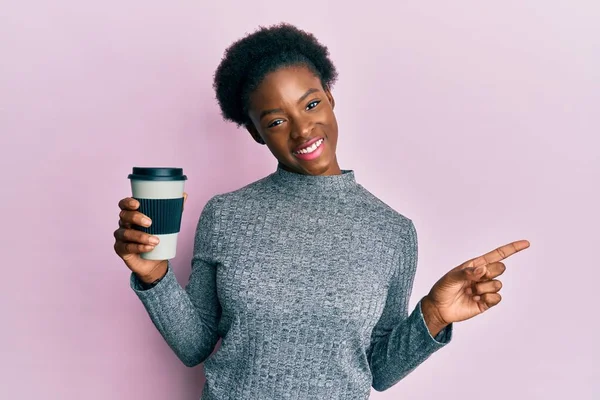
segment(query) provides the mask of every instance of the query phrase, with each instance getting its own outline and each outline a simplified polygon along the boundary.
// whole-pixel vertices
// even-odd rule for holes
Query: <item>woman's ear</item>
[[[332,109],[332,111],[335,107],[335,100],[329,88],[325,88],[325,92],[328,99],[331,105]]]
[[[248,131],[256,142],[262,145],[266,144],[265,143],[264,141],[257,130],[252,122],[247,122],[245,125],[246,130]]]

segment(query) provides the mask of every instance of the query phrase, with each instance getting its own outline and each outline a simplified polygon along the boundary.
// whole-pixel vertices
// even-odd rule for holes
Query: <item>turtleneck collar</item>
[[[271,176],[273,181],[287,191],[300,194],[331,195],[336,195],[343,194],[357,187],[358,185],[355,179],[354,170],[341,170],[341,174],[335,175],[307,175],[288,171],[282,168],[278,162],[276,170]]]

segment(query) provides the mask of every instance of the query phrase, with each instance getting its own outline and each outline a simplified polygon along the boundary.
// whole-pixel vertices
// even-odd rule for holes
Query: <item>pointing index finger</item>
[[[473,267],[477,267],[483,265],[485,265],[503,260],[516,253],[529,247],[530,245],[529,241],[525,240],[520,240],[502,246],[479,257],[473,260]]]

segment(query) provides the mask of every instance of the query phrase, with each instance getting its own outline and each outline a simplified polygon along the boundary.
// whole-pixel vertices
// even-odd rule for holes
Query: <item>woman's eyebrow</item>
[[[271,109],[262,111],[259,117],[259,120],[270,114],[283,112],[284,111],[280,108],[275,108],[277,109]]]
[[[309,88],[306,93],[303,94],[300,98],[297,103],[301,103],[303,101],[311,94],[315,92],[318,92],[319,90],[315,88]]]
[[[280,108],[275,108],[277,109],[270,109],[262,111],[259,117],[259,120],[262,120],[262,118],[270,114],[282,112],[284,111]],[[316,88],[310,88],[300,97],[297,103],[298,104],[305,100],[310,94],[320,91]]]

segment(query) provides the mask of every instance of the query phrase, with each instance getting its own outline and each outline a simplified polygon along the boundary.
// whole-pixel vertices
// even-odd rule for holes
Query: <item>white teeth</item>
[[[312,145],[305,149],[295,152],[297,154],[306,154],[311,153],[317,149],[321,144],[323,141],[323,139],[320,139]]]

